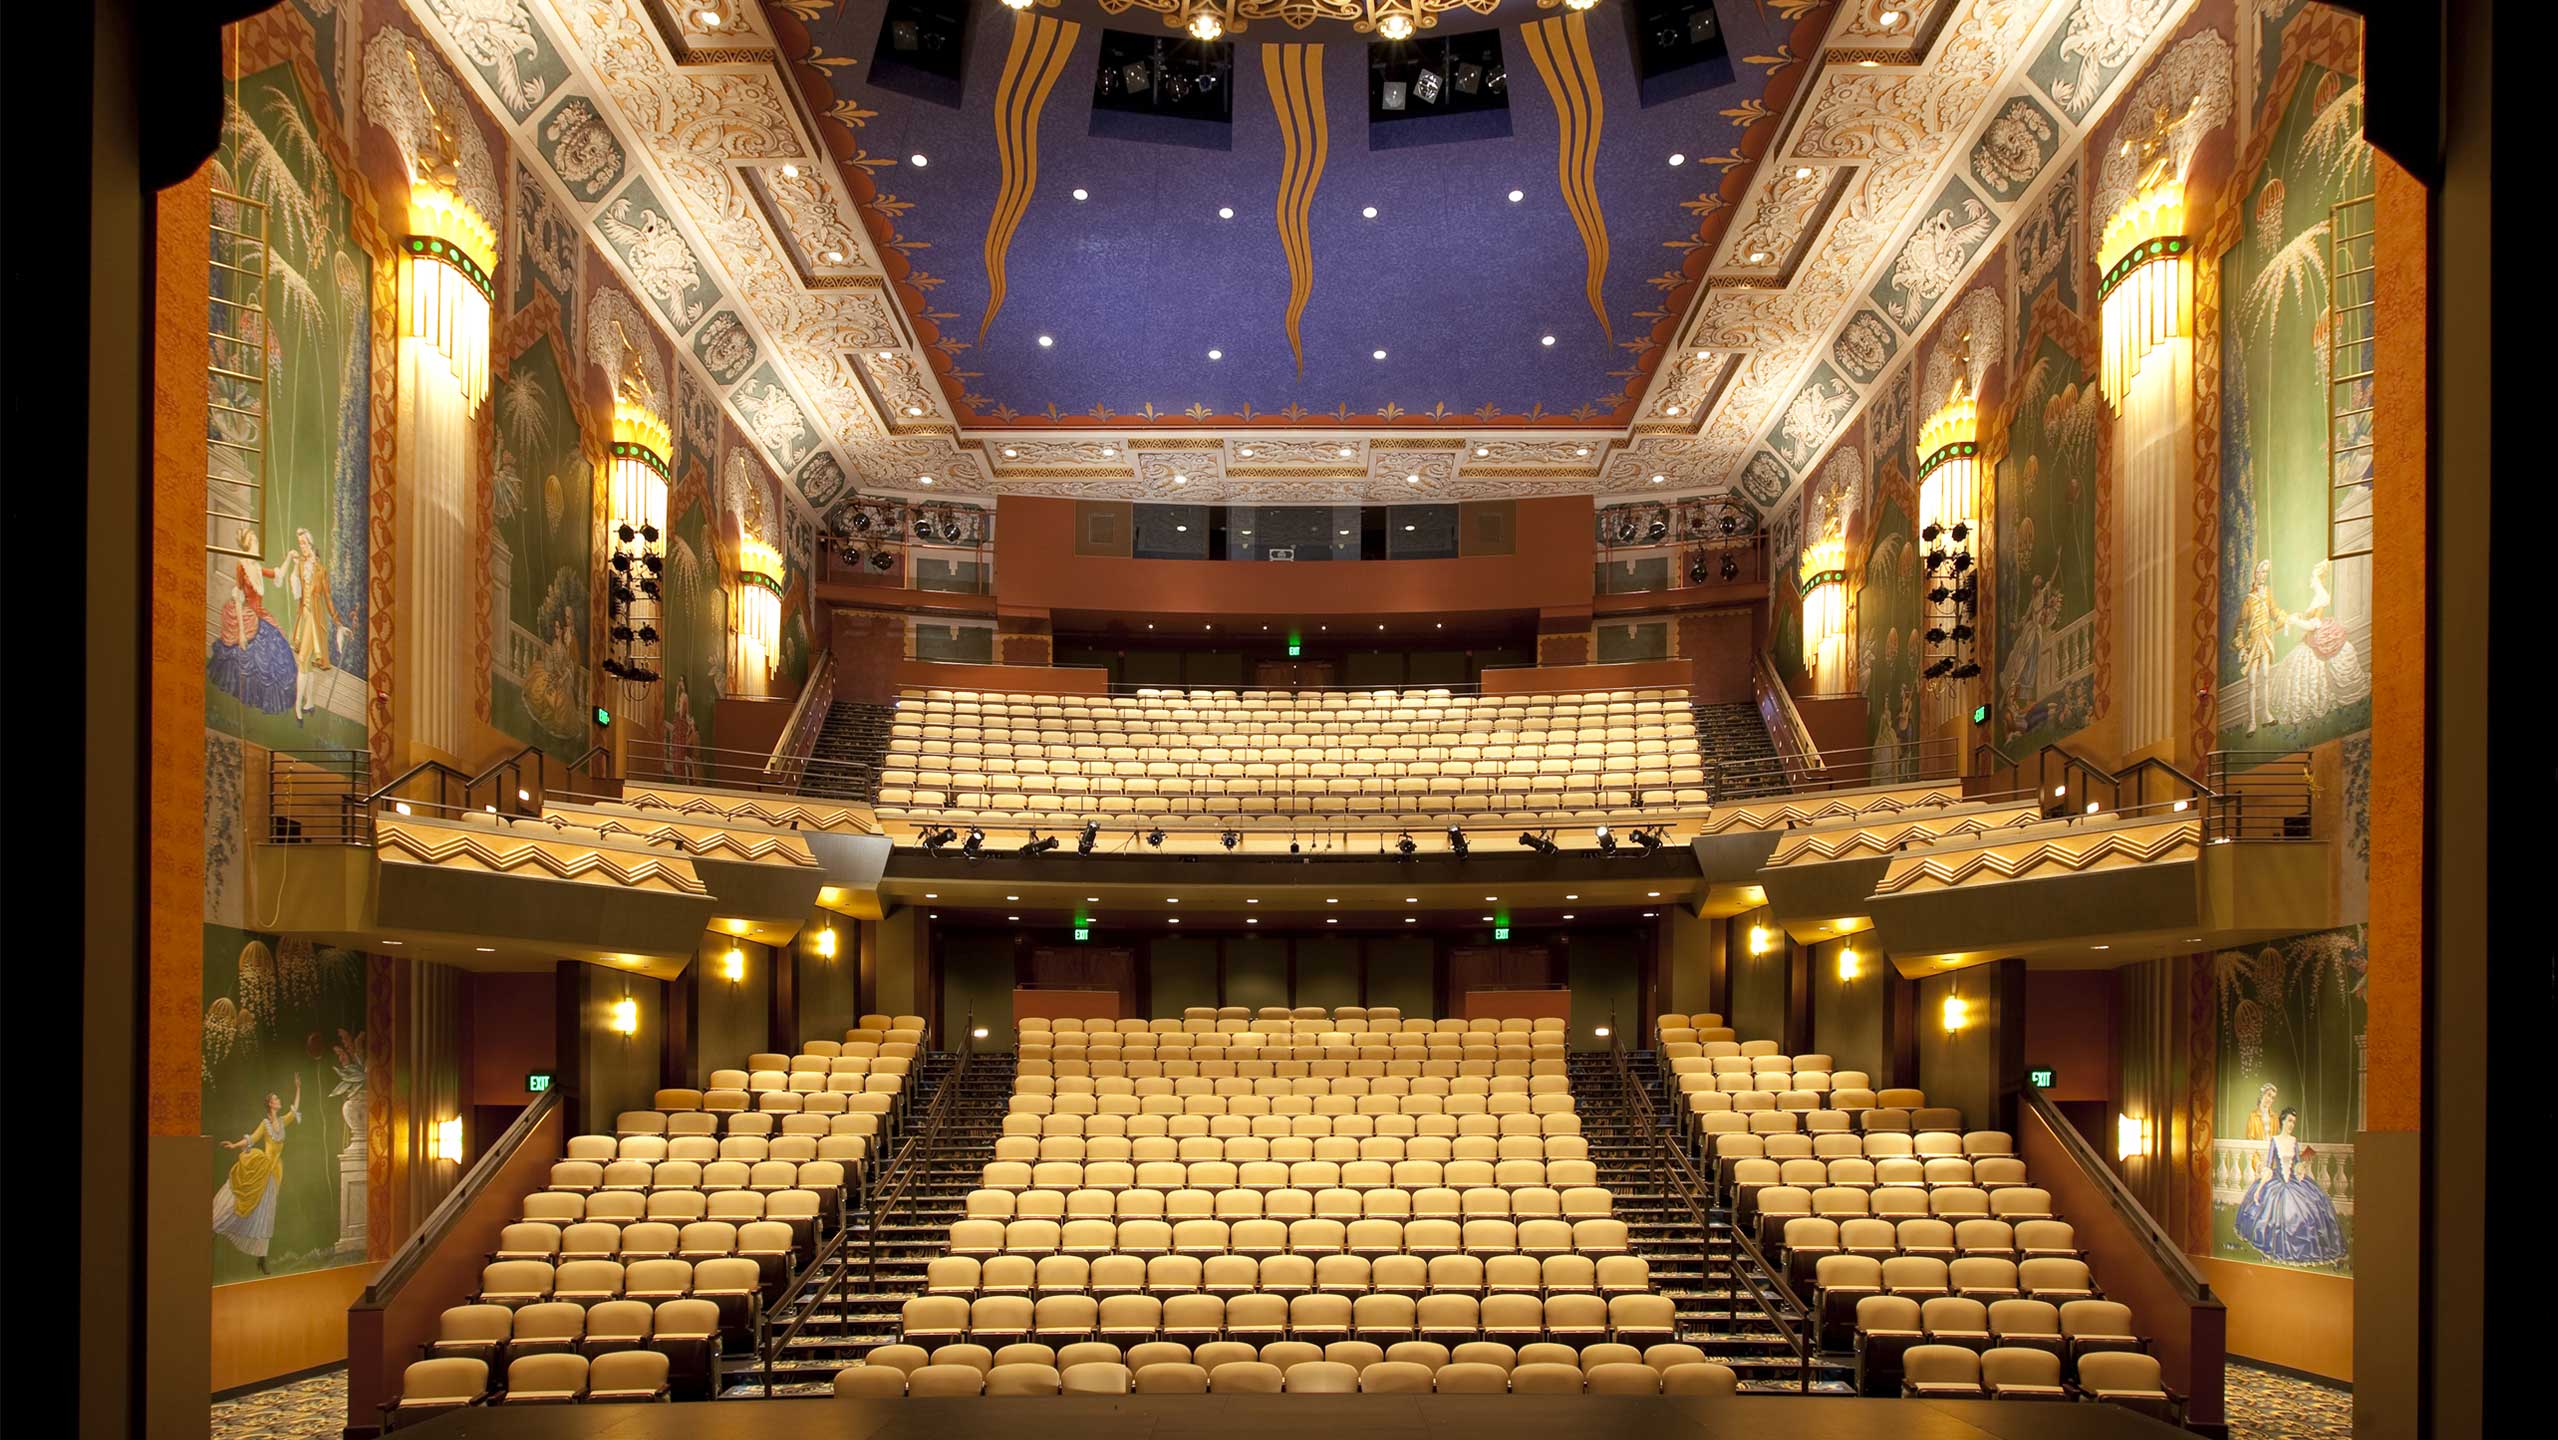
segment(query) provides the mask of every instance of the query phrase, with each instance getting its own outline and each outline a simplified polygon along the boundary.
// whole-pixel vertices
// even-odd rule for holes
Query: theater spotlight
[[[1221,843],[1224,849],[1231,851],[1238,846],[1240,837],[1239,832],[1231,828],[1226,828],[1221,835]]]
[[[955,830],[946,827],[935,830],[926,830],[921,837],[923,847],[928,855],[935,855],[957,838],[957,834]]]
[[[980,827],[972,825],[962,846],[962,852],[965,858],[973,861],[981,857],[984,844],[984,833]]]
[[[1040,837],[1034,829],[1030,839],[1018,848],[1018,853],[1025,858],[1035,857],[1056,849],[1059,843],[1055,836]]]
[[[1536,832],[1522,832],[1518,839],[1520,845],[1533,850],[1541,856],[1552,856],[1558,853],[1560,847],[1550,836]]]
[[[1450,826],[1447,830],[1447,843],[1451,852],[1461,859],[1466,857],[1469,849],[1468,842],[1461,826]]]
[[[1618,842],[1609,827],[1603,825],[1596,828],[1595,835],[1597,846],[1603,857],[1612,857],[1618,848]]]
[[[1734,555],[1727,551],[1720,560],[1719,573],[1721,578],[1728,582],[1738,578],[1740,568]]]
[[[1149,847],[1159,849],[1165,841],[1165,832],[1158,827],[1150,830],[1145,838]]]
[[[1632,841],[1648,856],[1654,855],[1661,849],[1663,842],[1658,826],[1647,829],[1638,829],[1632,833]]]
[[[1096,844],[1100,829],[1097,821],[1087,821],[1079,837],[1077,848],[1079,855],[1089,855]]]
[[[1417,844],[1408,832],[1403,832],[1394,846],[1399,855],[1407,859],[1413,856],[1417,848]]]

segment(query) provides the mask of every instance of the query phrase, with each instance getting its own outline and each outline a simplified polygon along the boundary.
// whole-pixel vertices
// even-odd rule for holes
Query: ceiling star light
[[[1524,192],[1518,189],[1514,189],[1508,192],[1507,198],[1512,203],[1520,203],[1524,198]]]
[[[1207,353],[1207,358],[1214,362],[1222,359],[1222,349],[1211,348]]]
[[[1363,218],[1372,220],[1377,218],[1379,213],[1376,207],[1373,206],[1363,207],[1362,214]]]
[[[1217,213],[1219,218],[1223,220],[1231,220],[1235,214],[1231,207],[1220,207]]]
[[[928,159],[923,153],[916,153],[909,156],[909,164],[917,168],[924,168],[929,164]]]
[[[1547,334],[1540,337],[1540,345],[1550,347],[1556,343],[1556,337],[1551,334]]]
[[[1682,153],[1673,152],[1668,158],[1668,164],[1673,168],[1685,165],[1687,157]]]
[[[1037,343],[1042,348],[1050,348],[1054,345],[1053,337],[1044,334],[1037,337]]]
[[[1383,349],[1377,349],[1372,352],[1372,360],[1379,361],[1384,361],[1387,357],[1387,351]]]
[[[1079,187],[1071,192],[1072,198],[1078,202],[1086,201],[1089,197],[1088,191]]]

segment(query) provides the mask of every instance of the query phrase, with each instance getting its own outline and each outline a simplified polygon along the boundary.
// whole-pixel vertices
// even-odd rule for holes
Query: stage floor
[[[813,1440],[1018,1440],[1030,1429],[1043,1440],[1141,1440],[1215,1434],[1225,1440],[1302,1440],[1310,1434],[1404,1440],[1529,1440],[1678,1436],[1694,1440],[2151,1440],[2183,1433],[2163,1423],[2111,1407],[2090,1404],[1838,1398],[1752,1395],[1721,1399],[1566,1396],[1263,1396],[1259,1395],[840,1401],[830,1399],[714,1402],[647,1406],[486,1407],[451,1415],[402,1432],[430,1440],[488,1437],[498,1440]]]

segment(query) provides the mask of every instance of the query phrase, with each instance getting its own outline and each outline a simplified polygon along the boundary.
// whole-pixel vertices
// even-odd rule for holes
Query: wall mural
[[[2215,1122],[2209,1156],[2212,1209],[2211,1254],[2217,1258],[2350,1275],[2354,1224],[2354,1135],[2364,1124],[2366,928],[2358,925],[2220,953],[2209,962],[2215,969],[2218,1061]]]
[[[207,924],[203,972],[202,1109],[208,1140],[217,1143],[209,1217],[215,1284],[362,1262],[367,1252],[368,1088],[365,1045],[367,956],[301,941]]]
[[[297,66],[281,63],[246,77],[226,96],[222,141],[212,163],[211,184],[251,203],[216,200],[218,222],[264,232],[264,384],[217,379],[215,437],[263,448],[262,463],[245,451],[213,446],[218,473],[263,485],[263,522],[211,537],[220,544],[258,554],[208,556],[207,721],[221,731],[275,748],[366,749],[372,259],[354,234],[356,220],[337,166]],[[253,416],[263,389],[264,430]]]
[[[497,413],[490,464],[493,528],[489,603],[492,635],[491,720],[504,734],[574,760],[589,744],[590,580],[593,572],[594,488],[600,456],[591,453],[556,336],[546,331],[537,335],[509,362],[493,396]]]
[[[1867,700],[1874,783],[1917,777],[1920,758],[1916,746],[1919,712],[1920,672],[1925,656],[1922,574],[1914,523],[1902,497],[1896,494],[1882,500],[1869,521],[1872,539],[1859,581],[1857,633],[1859,688]]]
[[[2330,301],[2337,222],[2367,229],[2369,212],[2350,207],[2374,190],[2371,153],[2360,137],[2362,82],[2349,68],[2329,68],[2291,47],[2260,113],[2259,165],[2233,182],[2241,210],[2236,240],[2220,257],[2222,392],[2218,743],[2231,748],[2291,750],[2370,726],[2370,559],[2366,556],[2330,560],[2330,404],[2362,412],[2359,420],[2339,422],[2339,448],[2367,457],[2361,480],[2368,486],[2369,381],[2358,398],[2331,398]],[[2331,49],[2325,56],[2340,67],[2353,65],[2352,54]],[[2268,28],[2298,20],[2267,18]]]
[[[707,480],[698,464],[682,469],[672,497],[665,575],[664,645],[658,733],[647,738],[660,745],[668,770],[679,775],[697,774],[701,748],[710,744],[718,694],[727,669],[726,607],[719,557],[713,547],[713,529]]]
[[[2009,414],[2005,451],[1998,461],[1995,485],[1996,520],[1991,533],[1995,635],[1994,739],[2011,758],[2021,759],[2082,729],[2096,715],[2097,521],[2103,440],[2110,427],[2093,368],[2074,341],[2093,327],[2047,300],[2033,319],[2039,334],[2029,341]],[[2061,321],[2057,334],[2044,329],[2048,318]]]

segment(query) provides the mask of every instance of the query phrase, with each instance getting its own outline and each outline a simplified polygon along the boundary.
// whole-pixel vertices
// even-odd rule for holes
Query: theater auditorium
[[[2549,993],[2547,933],[2523,928],[2547,758],[2526,756],[2520,480],[2494,511],[2491,82],[2531,48],[2477,0],[527,0],[110,0],[13,17],[10,151],[61,221],[10,227],[14,528],[12,958],[70,978],[12,1008],[22,1087],[12,1334],[77,1371],[26,1384],[26,1432],[187,1440],[1174,1434],[2215,1437],[2474,1436],[2531,1363],[2488,1318],[2489,1268],[2529,1271],[2530,1112]]]

